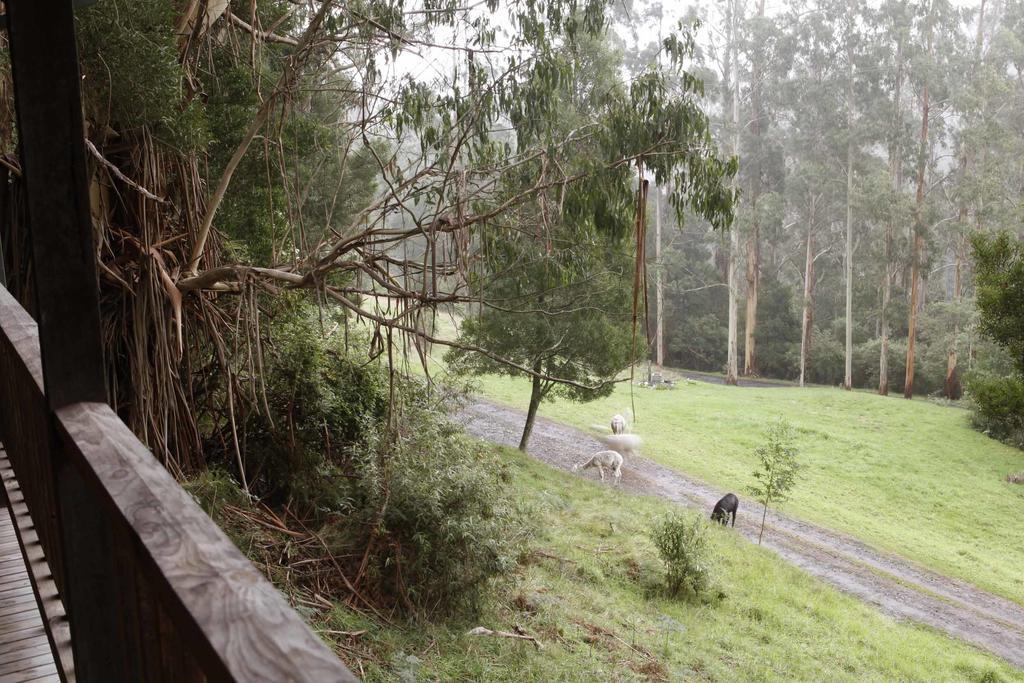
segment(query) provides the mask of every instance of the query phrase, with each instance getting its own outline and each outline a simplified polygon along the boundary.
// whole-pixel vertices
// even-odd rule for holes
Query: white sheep
[[[585,463],[576,464],[573,468],[573,471],[595,467],[597,468],[602,482],[605,478],[605,468],[611,469],[617,483],[621,477],[621,468],[623,461],[623,457],[618,452],[611,450],[607,450],[598,452]]]
[[[627,425],[625,417],[620,414],[616,414],[611,419],[611,429],[613,434],[617,435],[625,433]]]

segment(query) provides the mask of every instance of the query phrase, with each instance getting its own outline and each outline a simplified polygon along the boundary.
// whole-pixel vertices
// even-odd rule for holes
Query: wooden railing
[[[77,403],[49,412],[42,387],[42,368],[36,324],[4,288],[0,287],[0,440],[6,448],[59,593],[86,585],[98,575],[113,572],[121,589],[117,601],[90,605],[120,627],[113,633],[77,628],[88,615],[69,614],[76,653],[109,651],[108,640],[119,639],[124,643],[122,661],[104,661],[104,680],[198,681],[202,680],[329,681],[355,680],[343,665],[293,611],[281,595],[240,552],[105,403]],[[76,546],[93,539],[66,539],[60,522],[81,509],[99,510],[112,554],[99,564],[78,553]],[[72,466],[85,482],[86,498],[66,501],[58,494],[57,464],[62,460]]]

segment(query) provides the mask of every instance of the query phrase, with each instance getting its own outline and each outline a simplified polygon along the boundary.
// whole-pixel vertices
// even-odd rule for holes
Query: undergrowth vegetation
[[[262,506],[242,518],[287,530],[306,541],[291,548],[268,548],[262,563],[280,563],[304,587],[320,595],[345,596],[365,608],[425,615],[476,609],[488,585],[514,567],[517,549],[527,536],[521,512],[507,490],[507,470],[492,451],[466,438],[445,416],[443,408],[459,397],[389,373],[379,364],[345,352],[340,335],[322,335],[315,314],[302,307],[280,313],[269,332],[263,355],[264,410],[250,412],[212,432],[207,440],[207,455],[221,470],[198,479],[194,488],[209,510],[234,480],[240,482]],[[237,514],[246,507],[235,500],[227,511]],[[236,437],[245,456],[239,459],[233,448]],[[367,348],[362,338],[353,348]]]
[[[1016,374],[1002,377],[975,377],[969,381],[970,392],[969,397],[972,410],[971,423],[975,428],[991,437],[1013,446],[1024,449],[1024,381]]]
[[[706,530],[707,551],[713,555],[714,601],[679,600],[663,591],[664,570],[649,532],[651,523],[678,509],[666,502],[632,495],[552,469],[510,449],[495,450],[509,478],[503,488],[526,508],[536,533],[522,548],[505,581],[492,585],[474,614],[464,611],[439,619],[414,621],[381,609],[376,613],[340,590],[337,601],[328,601],[302,580],[301,566],[290,569],[264,560],[284,552],[316,557],[316,542],[297,530],[280,531],[267,513],[245,503],[237,488],[222,476],[195,480],[189,488],[275,581],[364,681],[740,681],[1022,681],[1019,674],[995,659],[927,629],[896,623],[741,539],[733,530],[712,527]],[[467,634],[477,626],[536,637],[539,647],[528,640]]]

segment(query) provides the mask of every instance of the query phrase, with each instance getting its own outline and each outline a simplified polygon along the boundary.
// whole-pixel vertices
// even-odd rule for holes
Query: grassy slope
[[[673,391],[634,390],[637,414],[635,430],[645,438],[644,455],[740,495],[752,481],[753,453],[766,423],[781,415],[798,427],[801,458],[808,465],[784,511],[851,535],[1024,604],[1024,487],[1005,482],[1006,473],[1024,469],[1024,455],[969,428],[967,411],[918,400],[912,401],[828,388],[737,388],[699,383],[682,385]],[[630,407],[629,385],[621,385],[612,397],[584,405],[563,401],[542,405],[541,415],[582,427],[606,423],[610,415]],[[528,384],[524,381],[489,376],[480,382],[482,394],[524,409],[528,401]]]
[[[726,596],[715,604],[697,605],[659,597],[653,588],[660,579],[660,567],[647,533],[651,521],[668,510],[670,505],[653,499],[633,497],[555,470],[508,450],[514,471],[513,486],[539,522],[534,548],[555,558],[534,552],[484,613],[471,621],[384,630],[339,607],[320,625],[333,631],[368,631],[357,638],[344,640],[343,656],[365,680],[584,681],[649,680],[983,681],[1024,680],[1022,676],[989,657],[926,629],[896,623],[783,563],[773,554],[750,545],[729,530],[713,529],[717,586]],[[525,642],[462,635],[476,625],[511,631],[517,624],[543,641],[542,651]]]

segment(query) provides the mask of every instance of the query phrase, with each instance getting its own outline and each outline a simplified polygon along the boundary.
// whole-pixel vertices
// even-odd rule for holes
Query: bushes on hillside
[[[491,448],[471,441],[422,401],[407,406],[392,427],[384,420],[366,426],[365,438],[351,454],[351,473],[344,483],[345,500],[327,528],[339,554],[362,551],[357,577],[385,602],[397,598],[409,609],[427,612],[448,612],[460,609],[475,610],[491,579],[509,573],[515,565],[517,551],[527,539],[527,529],[506,485],[510,479]]]
[[[516,503],[507,492],[504,471],[491,451],[469,441],[445,415],[452,401],[416,381],[390,376],[381,364],[346,355],[340,336],[323,336],[317,314],[302,308],[279,311],[264,345],[262,383],[256,407],[238,418],[237,430],[250,492],[273,508],[284,508],[324,540],[337,561],[333,566],[360,594],[379,606],[419,613],[447,612],[477,606],[489,583],[512,568],[525,532]],[[226,420],[206,436],[207,453],[213,463],[243,482],[235,450],[232,425]],[[352,348],[368,348],[361,342]]]
[[[701,517],[691,513],[673,512],[657,522],[651,532],[651,537],[666,568],[666,589],[669,594],[675,596],[680,595],[695,598],[703,594],[710,586],[711,571],[710,566],[711,556],[707,522]]]
[[[1018,376],[1014,375],[1007,377],[973,377],[969,379],[970,398],[973,410],[971,421],[974,427],[992,437],[1020,448],[1024,448],[1024,381]]]
[[[968,388],[974,407],[972,421],[975,426],[991,436],[1024,449],[1024,283],[1024,243],[1015,235],[1004,231],[994,234],[978,233],[972,236],[980,330],[1006,351],[1015,369],[1015,373],[992,376],[975,376],[969,379]]]

